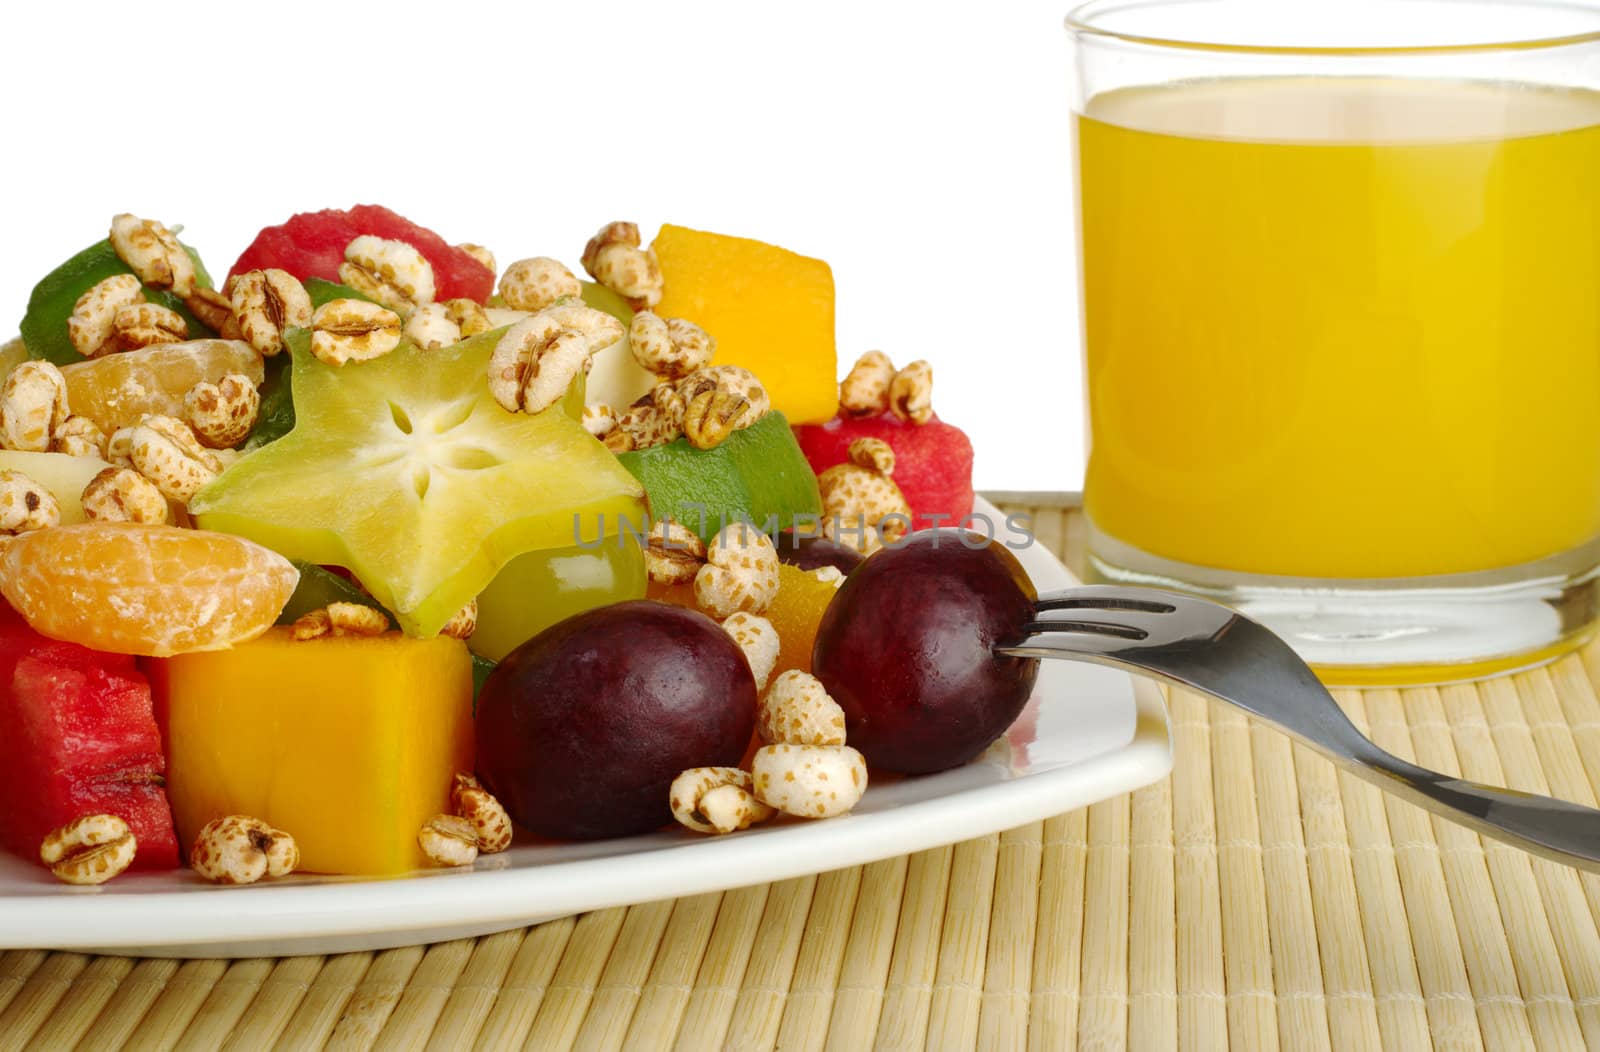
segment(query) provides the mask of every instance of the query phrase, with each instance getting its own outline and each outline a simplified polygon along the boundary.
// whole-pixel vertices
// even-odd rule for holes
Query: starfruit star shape
[[[287,435],[244,456],[194,497],[189,507],[199,527],[246,536],[294,560],[348,568],[411,636],[432,637],[510,561],[525,552],[583,544],[624,543],[620,523],[640,524],[646,519],[641,486],[575,418],[574,406],[582,408],[581,380],[565,401],[537,414],[509,413],[490,397],[486,378],[489,359],[500,332],[485,333],[443,349],[424,351],[408,340],[382,358],[333,368],[310,355],[308,334],[292,329],[288,335],[296,424]]]

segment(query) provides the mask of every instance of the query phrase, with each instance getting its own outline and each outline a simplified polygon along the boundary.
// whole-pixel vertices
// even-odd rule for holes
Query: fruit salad
[[[120,213],[107,235],[41,278],[0,368],[0,849],[34,860],[66,883],[97,885],[130,869],[187,869],[187,879],[242,885],[304,873],[380,876],[469,864],[525,838],[597,839],[678,827],[682,836],[733,834],[756,823],[837,819],[860,802],[873,771],[930,772],[970,761],[1006,730],[1031,693],[1036,664],[992,651],[1030,619],[1033,595],[1013,556],[991,538],[942,527],[970,525],[972,444],[932,411],[932,367],[869,351],[837,382],[831,271],[825,262],[757,241],[666,224],[649,245],[633,222],[606,223],[577,255],[577,271],[555,256],[525,256],[502,268],[483,246],[452,242],[384,207],[303,212],[260,231],[216,285],[197,252],[162,221]]]

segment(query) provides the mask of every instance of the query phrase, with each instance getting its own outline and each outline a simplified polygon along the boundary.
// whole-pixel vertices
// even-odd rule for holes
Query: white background
[[[380,202],[454,240],[485,243],[503,264],[527,255],[557,255],[575,268],[585,239],[606,220],[635,219],[650,237],[662,221],[759,238],[828,260],[834,268],[841,367],[874,346],[902,363],[922,356],[935,365],[935,409],[973,435],[981,488],[1071,489],[1081,484],[1083,447],[1067,96],[1068,54],[1062,3],[770,3],[436,4],[409,14],[403,5],[268,2],[248,5],[24,4],[9,12],[0,93],[5,213],[0,268],[0,317],[12,332],[34,282],[67,256],[104,236],[112,213],[127,211],[185,225],[185,237],[220,277],[257,229],[300,211]]]

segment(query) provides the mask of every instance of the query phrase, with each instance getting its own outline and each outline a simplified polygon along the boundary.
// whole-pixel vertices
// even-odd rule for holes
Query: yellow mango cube
[[[715,364],[740,365],[757,375],[769,393],[773,407],[795,424],[823,422],[835,416],[838,404],[833,277],[828,263],[758,241],[664,224],[652,245],[664,277],[664,296],[655,312],[661,316],[686,318],[707,330],[717,341]]]
[[[373,876],[398,874],[427,866],[416,836],[429,817],[447,811],[453,774],[474,770],[471,657],[462,641],[443,637],[419,640],[397,634],[294,641],[287,628],[274,628],[262,637],[228,650],[185,654],[148,663],[158,713],[164,713],[168,762],[167,781],[181,845],[189,846],[207,821],[230,814],[249,814],[291,834],[299,845],[304,872]]]

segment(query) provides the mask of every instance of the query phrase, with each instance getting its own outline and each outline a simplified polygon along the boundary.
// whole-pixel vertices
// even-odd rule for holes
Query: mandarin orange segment
[[[788,564],[781,564],[779,570],[779,592],[765,615],[777,631],[780,639],[780,653],[772,676],[791,669],[810,672],[812,651],[818,627],[824,612],[838,590],[836,582],[818,578],[818,571],[805,571]]]
[[[235,536],[160,525],[91,522],[39,530],[14,538],[0,554],[0,591],[36,632],[106,652],[153,656],[222,649],[259,635],[271,626],[292,593],[299,575],[288,560],[253,542]]]
[[[230,374],[245,374],[259,387],[265,375],[262,359],[246,342],[235,340],[208,339],[157,345],[64,366],[61,371],[67,384],[69,404],[72,412],[90,417],[107,435],[122,427],[135,424],[146,414],[183,416],[184,395],[199,382],[216,382]]]

